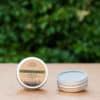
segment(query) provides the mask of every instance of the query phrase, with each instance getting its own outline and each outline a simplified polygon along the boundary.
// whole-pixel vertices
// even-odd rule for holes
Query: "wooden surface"
[[[35,90],[31,91],[23,89],[18,83],[16,77],[16,68],[17,64],[0,64],[0,100],[100,100],[100,64],[48,64],[49,74],[48,81],[46,85],[40,90]],[[88,90],[83,92],[77,93],[63,93],[65,92],[58,91],[56,81],[56,77],[58,73],[65,70],[69,70],[70,69],[75,69],[82,70],[87,72],[89,77],[89,85],[87,89]]]

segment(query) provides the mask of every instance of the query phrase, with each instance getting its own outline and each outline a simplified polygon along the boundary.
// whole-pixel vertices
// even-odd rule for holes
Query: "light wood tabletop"
[[[49,71],[49,75],[47,83],[39,90],[26,90],[21,87],[17,81],[16,76],[16,72],[17,64],[0,64],[0,100],[100,100],[100,64],[47,64]],[[56,80],[56,78],[57,74],[63,71],[67,70],[71,70],[73,69],[78,70],[82,70],[87,72],[89,77],[89,84],[87,90],[82,92],[76,93],[67,93],[60,91],[58,91]]]

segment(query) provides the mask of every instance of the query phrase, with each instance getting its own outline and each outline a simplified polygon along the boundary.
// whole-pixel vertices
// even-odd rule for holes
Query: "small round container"
[[[88,85],[88,76],[85,72],[77,70],[68,70],[63,72],[62,72],[58,74],[57,79],[57,83],[59,90],[61,90],[67,92],[78,92],[84,90],[85,90]]]
[[[23,86],[24,88],[31,89],[37,89],[41,87],[47,82],[48,74],[48,69],[45,63],[40,59],[36,57],[29,57],[24,59],[18,64],[17,69],[17,77],[18,81],[22,87]]]

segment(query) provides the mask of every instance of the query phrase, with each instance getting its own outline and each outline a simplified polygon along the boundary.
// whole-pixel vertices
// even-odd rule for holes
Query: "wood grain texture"
[[[49,74],[48,81],[46,85],[42,88],[39,90],[31,90],[31,91],[23,89],[18,83],[16,77],[16,70],[17,64],[0,64],[0,80],[1,78],[0,85],[0,100],[100,100],[100,64],[48,64]],[[72,69],[79,70],[87,71],[89,78],[89,85],[87,89],[88,90],[83,92],[77,93],[66,93],[59,91],[58,90],[56,82],[56,78],[57,74],[61,72],[61,71],[70,70]]]

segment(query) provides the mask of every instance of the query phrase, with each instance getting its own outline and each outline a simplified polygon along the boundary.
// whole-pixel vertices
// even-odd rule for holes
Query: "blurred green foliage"
[[[45,61],[48,62],[100,62],[100,9],[100,0],[2,0],[4,1],[0,1],[0,62],[17,62],[24,58],[24,57],[31,56],[36,56],[41,58]]]

